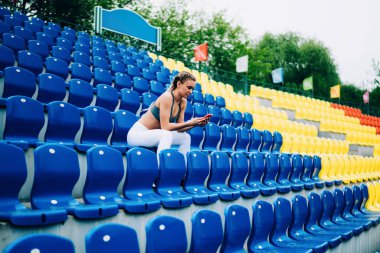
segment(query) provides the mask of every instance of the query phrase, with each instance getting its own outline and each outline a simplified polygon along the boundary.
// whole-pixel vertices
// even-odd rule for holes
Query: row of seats
[[[26,159],[22,150],[10,144],[0,143],[0,161],[1,185],[4,198],[0,205],[2,219],[21,226],[34,226],[60,222],[67,219],[66,212],[80,219],[109,217],[117,214],[119,208],[132,213],[140,213],[156,211],[162,205],[167,208],[176,208],[187,207],[194,203],[202,205],[214,203],[219,199],[227,201],[235,200],[241,197],[254,198],[261,194],[265,196],[293,191],[298,192],[304,189],[310,190],[323,187],[324,183],[319,180],[320,158],[296,155],[282,155],[253,153],[247,158],[243,153],[235,152],[231,154],[231,167],[228,155],[223,152],[214,152],[210,155],[211,163],[209,167],[209,156],[199,151],[190,151],[187,156],[187,166],[181,153],[170,149],[162,151],[159,156],[160,166],[158,167],[157,157],[154,152],[141,148],[132,148],[126,153],[127,171],[123,189],[124,198],[120,197],[117,190],[124,174],[123,158],[119,151],[105,146],[94,147],[87,151],[87,166],[81,170],[78,161],[78,156],[75,150],[58,144],[46,144],[34,149],[34,177],[30,192],[30,199],[33,210],[28,209],[19,202],[18,195],[27,177]],[[83,197],[86,205],[80,204],[71,194],[81,174],[85,178],[78,195]],[[182,188],[180,182],[185,178]],[[207,178],[207,187],[203,187]],[[151,188],[154,182],[155,188]]]
[[[220,247],[220,252],[245,252],[245,247],[250,252],[325,252],[330,248],[334,248],[343,242],[359,236],[365,231],[378,225],[380,220],[380,214],[371,212],[365,207],[367,196],[366,185],[351,188],[337,189],[332,192],[325,190],[320,195],[316,193],[310,193],[307,200],[303,196],[297,195],[293,196],[292,202],[282,197],[276,198],[272,204],[262,200],[256,201],[252,206],[252,222],[250,221],[249,212],[245,207],[238,205],[229,205],[224,212],[225,219],[224,228],[219,214],[210,210],[199,210],[193,213],[191,219],[192,228],[191,233],[190,252],[216,252]],[[169,252],[187,252],[188,245],[184,221],[174,217],[161,215],[153,218],[146,223],[146,252],[164,253]],[[108,223],[93,228],[85,235],[85,247],[87,253],[100,252],[115,252],[124,250],[128,247],[128,252],[140,252],[137,235],[134,229],[120,224]],[[40,252],[75,252],[74,246],[70,239],[51,234],[37,234],[21,238],[6,247],[4,253],[31,252],[36,249]],[[366,240],[363,235],[360,240]],[[358,247],[354,250],[364,250]]]

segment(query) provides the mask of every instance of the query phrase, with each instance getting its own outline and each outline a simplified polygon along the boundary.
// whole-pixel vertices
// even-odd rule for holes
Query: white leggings
[[[184,132],[170,131],[160,129],[156,129],[148,130],[144,125],[137,121],[128,132],[127,141],[130,146],[155,147],[157,147],[157,157],[162,150],[171,148],[171,145],[179,145],[179,152],[183,154],[186,162],[186,154],[190,151],[190,147],[191,139],[190,135]]]

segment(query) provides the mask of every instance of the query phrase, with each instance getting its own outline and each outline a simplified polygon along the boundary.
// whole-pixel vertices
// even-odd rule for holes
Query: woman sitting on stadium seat
[[[147,112],[133,125],[128,134],[127,139],[128,144],[132,146],[155,147],[157,146],[157,156],[163,150],[171,147],[171,145],[179,145],[179,152],[183,154],[186,160],[186,154],[190,149],[190,135],[184,132],[196,126],[204,126],[208,121],[208,117],[199,117],[193,118],[188,121],[184,122],[184,115],[187,102],[187,98],[192,92],[196,83],[196,78],[191,74],[185,71],[179,73],[174,79],[168,91],[164,93],[154,102],[150,106]]]

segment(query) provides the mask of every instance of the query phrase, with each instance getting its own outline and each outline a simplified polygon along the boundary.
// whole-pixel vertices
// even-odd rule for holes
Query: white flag
[[[248,55],[247,55],[237,58],[236,63],[236,72],[240,73],[243,72],[247,72],[248,70]]]

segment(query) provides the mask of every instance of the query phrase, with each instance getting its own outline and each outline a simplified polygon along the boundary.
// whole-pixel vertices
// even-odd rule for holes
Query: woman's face
[[[192,92],[195,86],[196,82],[190,79],[188,79],[183,82],[184,83],[178,82],[177,87],[181,96],[185,98],[187,98]]]

